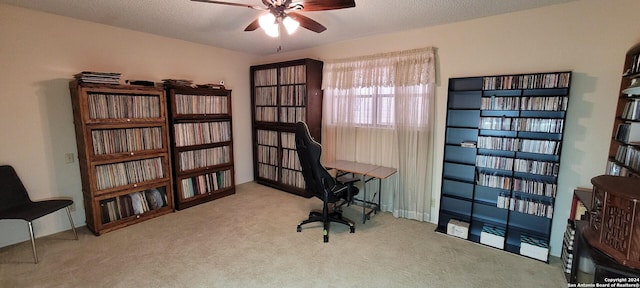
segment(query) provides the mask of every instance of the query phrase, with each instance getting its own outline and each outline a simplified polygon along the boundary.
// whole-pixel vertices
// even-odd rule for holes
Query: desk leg
[[[366,175],[363,174],[361,179],[363,184],[363,201],[363,214],[362,223],[365,224],[367,215],[366,214],[366,203],[368,198],[367,197],[366,179]]]
[[[381,183],[382,179],[380,178],[378,178],[379,186],[378,193],[378,201],[377,205],[374,209],[374,214],[377,214],[378,211],[380,211],[381,199]]]

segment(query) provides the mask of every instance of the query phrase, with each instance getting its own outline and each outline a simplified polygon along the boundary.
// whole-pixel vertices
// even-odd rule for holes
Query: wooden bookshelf
[[[607,166],[606,174],[610,175],[623,176],[640,177],[640,88],[627,90],[634,82],[640,83],[640,43],[628,50],[625,56],[625,61],[621,79],[620,90],[617,99],[617,106],[612,133]]]
[[[309,127],[312,136],[316,141],[321,142],[322,96],[321,88],[323,63],[317,60],[309,59],[300,59],[291,61],[251,66],[252,100],[253,145],[254,151],[254,179],[261,184],[306,197],[312,197],[305,190],[305,185],[295,148],[294,135],[294,126],[297,121],[305,121]]]
[[[74,79],[69,85],[71,94],[81,177],[87,226],[94,233],[98,235],[168,213],[172,212],[174,208],[171,175],[171,161],[169,156],[165,93],[161,88],[123,85],[82,83]]]
[[[230,195],[235,194],[232,130],[231,91],[223,88],[195,88],[187,86],[175,86],[167,85],[166,90],[169,100],[170,113],[169,118],[169,124],[171,135],[171,146],[173,158],[173,173],[176,208],[183,209]]]
[[[570,72],[544,73],[454,78],[449,79],[449,87],[442,184],[438,231],[446,233],[450,222],[466,227],[467,231],[463,238],[518,254],[548,262],[549,243],[556,193],[565,118],[569,99]]]

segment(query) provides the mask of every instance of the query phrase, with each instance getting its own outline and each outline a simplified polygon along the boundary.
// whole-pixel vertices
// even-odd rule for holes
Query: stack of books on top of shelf
[[[195,87],[192,80],[178,79],[164,79],[162,80],[166,86],[189,87]]]
[[[521,239],[520,254],[526,256],[537,259],[543,261],[548,261],[548,256],[549,251],[548,242],[528,236],[522,234],[520,238]]]
[[[121,73],[105,72],[100,72],[84,71],[73,76],[80,82],[87,83],[113,84],[117,84],[116,85],[120,83],[120,79]]]

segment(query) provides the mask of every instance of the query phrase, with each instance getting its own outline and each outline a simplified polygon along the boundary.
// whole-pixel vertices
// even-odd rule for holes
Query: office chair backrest
[[[31,201],[24,186],[12,166],[6,165],[2,165],[0,168],[0,211],[6,210],[13,207],[19,206],[19,205],[31,202]]]
[[[322,165],[320,161],[322,150],[322,146],[312,138],[305,122],[297,122],[295,128],[295,138],[296,148],[302,169],[303,177],[306,183],[306,190],[321,198],[324,193],[324,187],[331,189],[337,184],[335,180]]]

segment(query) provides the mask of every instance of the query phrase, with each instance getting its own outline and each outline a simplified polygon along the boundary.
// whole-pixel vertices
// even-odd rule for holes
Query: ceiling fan
[[[204,0],[192,0],[190,1],[243,7],[269,12],[262,15],[253,21],[246,27],[244,31],[253,31],[260,27],[264,29],[267,35],[274,37],[279,36],[279,25],[281,22],[289,34],[292,34],[299,26],[318,33],[325,31],[326,27],[314,20],[297,12],[304,12],[332,10],[355,7],[355,0],[306,0],[302,1],[282,0],[261,0],[265,6],[258,6],[236,3],[220,1]]]

